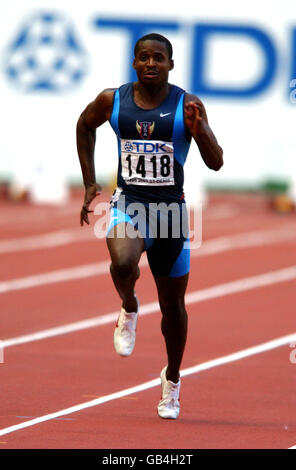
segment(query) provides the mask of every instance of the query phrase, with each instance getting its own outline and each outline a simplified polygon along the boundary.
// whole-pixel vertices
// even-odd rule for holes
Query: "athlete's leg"
[[[185,306],[185,294],[188,282],[189,274],[174,278],[158,276],[154,276],[158,292],[159,301],[162,314],[161,327],[162,333],[165,339],[168,360],[168,364],[166,376],[167,380],[177,383],[179,379],[179,373],[182,359],[186,343],[187,335],[187,314]]]
[[[137,312],[137,302],[134,293],[134,289],[136,281],[140,275],[140,271],[138,265],[141,255],[144,250],[144,240],[140,237],[130,237],[128,231],[134,230],[131,224],[125,223],[120,223],[111,229],[107,237],[107,244],[111,259],[110,270],[115,287],[122,300],[122,306],[126,312]]]

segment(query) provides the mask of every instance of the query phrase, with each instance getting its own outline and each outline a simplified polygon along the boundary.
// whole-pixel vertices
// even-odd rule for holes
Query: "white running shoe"
[[[178,417],[180,409],[179,395],[180,393],[181,380],[179,379],[178,383],[175,383],[166,379],[166,373],[167,365],[161,372],[160,376],[161,380],[162,390],[162,397],[158,405],[158,414],[161,418],[170,419],[175,419]]]
[[[129,356],[132,352],[134,348],[135,344],[136,334],[136,328],[138,316],[139,306],[138,300],[136,297],[138,306],[137,308],[137,312],[126,312],[124,308],[121,308],[121,311],[117,321],[116,327],[114,333],[114,346],[117,353],[122,356]]]

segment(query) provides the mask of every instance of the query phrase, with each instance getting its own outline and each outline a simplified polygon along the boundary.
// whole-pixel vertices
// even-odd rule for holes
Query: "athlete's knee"
[[[188,315],[187,314],[183,297],[179,299],[173,299],[175,300],[167,299],[160,299],[160,305],[161,311],[163,315],[164,316],[168,318],[172,318],[176,319],[181,318]]]
[[[111,274],[115,275],[120,278],[123,279],[129,278],[130,276],[134,275],[134,277],[138,277],[138,272],[139,270],[137,265],[131,258],[125,257],[124,258],[120,258],[116,260],[111,263],[110,268]]]

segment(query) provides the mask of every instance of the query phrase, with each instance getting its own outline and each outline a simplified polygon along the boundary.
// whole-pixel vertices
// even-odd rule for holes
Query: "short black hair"
[[[140,43],[145,41],[148,40],[153,40],[165,43],[167,50],[169,58],[169,60],[171,60],[173,55],[173,50],[171,42],[165,37],[157,33],[150,33],[145,35],[138,39],[135,45],[134,50],[135,57]]]

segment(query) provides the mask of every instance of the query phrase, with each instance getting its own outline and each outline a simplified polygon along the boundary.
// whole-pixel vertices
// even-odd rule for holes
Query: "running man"
[[[179,220],[186,207],[183,191],[183,168],[192,138],[193,138],[207,167],[217,172],[223,164],[223,152],[209,126],[205,107],[199,98],[168,82],[169,73],[174,67],[172,46],[168,39],[154,32],[140,38],[135,45],[133,66],[136,71],[138,80],[133,83],[127,83],[117,89],[105,89],[83,111],[77,123],[77,147],[85,188],[85,195],[80,217],[80,224],[89,224],[89,206],[96,196],[100,194],[101,188],[96,182],[94,156],[96,129],[108,120],[117,136],[119,157],[117,187],[111,200],[111,220],[106,239],[111,259],[110,271],[116,289],[123,303],[114,334],[114,349],[122,356],[128,356],[132,353],[135,343],[136,328],[139,312],[139,304],[135,292],[135,285],[140,273],[138,265],[142,253],[146,250],[149,265],[157,287],[159,302],[162,315],[161,330],[165,340],[167,355],[167,364],[161,372],[162,398],[158,405],[158,415],[162,418],[176,419],[179,415],[180,369],[187,337],[187,314],[185,306],[185,295],[189,274],[190,252],[185,246],[187,231],[183,227],[178,237],[172,236],[173,226],[172,217],[167,217],[169,235],[163,239],[155,229],[162,216],[157,209],[154,214],[149,209],[163,203],[171,207],[172,202],[180,215]],[[143,207],[141,216],[137,210],[132,214],[129,207]],[[145,223],[154,227],[147,233],[144,228]]]

